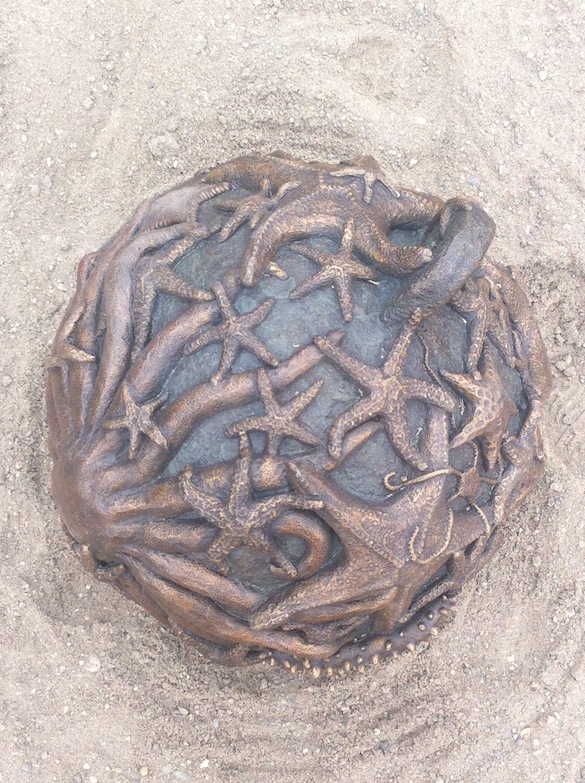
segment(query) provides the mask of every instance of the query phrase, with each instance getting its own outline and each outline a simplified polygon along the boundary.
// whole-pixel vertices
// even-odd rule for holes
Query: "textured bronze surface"
[[[539,424],[551,381],[546,352],[515,273],[485,258],[495,228],[479,205],[460,197],[449,201],[394,187],[371,157],[333,164],[307,163],[276,153],[270,156],[245,156],[203,172],[164,195],[146,201],[111,240],[81,261],[76,292],[57,334],[46,372],[54,496],[68,535],[85,568],[112,583],[205,654],[223,663],[269,662],[314,675],[340,673],[407,651],[418,652],[452,609],[455,595],[496,550],[503,524],[542,475],[544,460]]]

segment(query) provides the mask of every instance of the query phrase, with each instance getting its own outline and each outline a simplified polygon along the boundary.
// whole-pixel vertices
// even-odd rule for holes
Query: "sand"
[[[585,780],[584,562],[585,428],[585,268],[583,263],[585,4],[573,1],[501,0],[414,2],[407,0],[182,0],[174,2],[4,0],[0,13],[0,339],[1,449],[0,496],[0,779],[2,783],[170,781],[260,783],[395,783],[573,781]],[[369,152],[398,183],[449,197],[462,193],[480,201],[498,223],[491,258],[520,267],[554,365],[555,389],[546,424],[549,459],[546,477],[509,525],[505,544],[490,565],[462,594],[457,617],[421,656],[371,669],[364,675],[318,684],[269,669],[226,670],[202,660],[139,609],[84,573],[65,542],[50,495],[42,364],[73,287],[77,262],[109,236],[145,196],[172,186],[199,168],[251,150],[268,152],[279,148],[302,157],[332,161]]]

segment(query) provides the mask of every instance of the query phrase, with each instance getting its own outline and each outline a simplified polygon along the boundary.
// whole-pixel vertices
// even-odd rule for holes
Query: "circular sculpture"
[[[245,156],[200,173],[168,193],[146,201],[114,237],[80,262],[77,289],[57,334],[48,367],[48,405],[54,496],[73,546],[87,569],[113,584],[209,657],[224,663],[270,662],[318,674],[349,671],[408,650],[418,651],[452,608],[455,595],[496,549],[502,523],[542,476],[544,456],[539,429],[543,402],[550,390],[550,371],[541,338],[514,272],[484,258],[494,232],[493,222],[476,203],[459,197],[448,201],[392,186],[371,157],[338,164],[307,163],[278,154]]]

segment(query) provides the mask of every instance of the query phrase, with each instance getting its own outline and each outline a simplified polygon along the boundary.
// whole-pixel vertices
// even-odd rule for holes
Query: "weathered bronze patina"
[[[515,273],[485,258],[495,228],[480,206],[462,197],[447,201],[392,186],[371,157],[329,166],[276,155],[246,156],[202,172],[166,194],[146,201],[112,239],[80,263],[77,289],[58,332],[48,366],[48,402],[54,496],[74,549],[87,569],[116,586],[203,653],[223,663],[271,662],[315,674],[345,672],[408,650],[418,651],[452,608],[455,595],[496,549],[504,521],[541,477],[544,458],[539,429],[542,406],[551,386],[549,368],[542,341]]]

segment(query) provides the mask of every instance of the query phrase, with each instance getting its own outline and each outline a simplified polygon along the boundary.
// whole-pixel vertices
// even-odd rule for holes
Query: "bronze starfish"
[[[401,247],[391,242],[386,235],[383,215],[358,199],[352,186],[327,185],[321,175],[318,185],[308,193],[304,187],[297,197],[291,199],[272,212],[257,226],[244,253],[241,276],[244,285],[249,286],[256,284],[269,262],[273,260],[278,249],[292,240],[323,234],[338,236],[342,233],[349,220],[353,219],[355,227],[355,244],[359,252],[371,259],[384,269],[393,274],[403,275],[413,271],[431,260],[432,252],[427,248],[419,246]]]
[[[252,482],[251,477],[252,453],[249,442],[249,436],[241,434],[240,439],[239,455],[236,465],[227,503],[223,503],[220,499],[197,488],[192,481],[192,469],[188,466],[179,477],[185,499],[194,509],[219,529],[207,553],[219,572],[225,575],[229,572],[228,556],[237,546],[244,545],[269,553],[276,567],[294,579],[297,572],[294,565],[279,548],[266,529],[285,509],[318,510],[323,506],[323,502],[299,493],[289,493],[278,495],[259,501],[252,501]]]
[[[386,488],[392,492],[398,491],[409,485],[423,482],[443,473],[457,476],[459,480],[459,486],[457,492],[448,499],[451,501],[461,497],[472,503],[480,490],[482,482],[494,486],[498,484],[498,480],[483,476],[478,470],[479,454],[479,448],[473,440],[470,445],[474,448],[474,460],[471,466],[465,471],[460,471],[451,466],[433,471],[414,478],[401,481],[397,484],[392,484],[391,481],[397,473],[391,472],[385,475],[383,480]]]
[[[343,162],[343,167],[337,171],[330,172],[330,176],[337,177],[357,177],[363,180],[364,186],[363,199],[365,203],[370,203],[373,195],[373,188],[376,182],[380,182],[395,198],[399,198],[401,194],[390,182],[375,159],[371,156],[363,156],[350,161]]]
[[[255,228],[258,224],[278,202],[282,200],[287,193],[299,187],[300,183],[296,181],[287,182],[280,187],[275,195],[271,195],[272,191],[270,179],[263,179],[261,183],[261,189],[260,193],[242,198],[221,201],[216,205],[223,211],[230,211],[234,213],[230,219],[223,226],[219,234],[219,243],[227,240],[245,221],[249,221],[251,229]]]
[[[503,451],[510,464],[506,468],[496,492],[494,503],[494,512],[496,523],[501,522],[508,515],[513,512],[538,482],[543,475],[545,455],[540,426],[542,416],[542,408],[540,403],[536,403],[523,425],[518,437],[509,436],[503,440]]]
[[[96,357],[86,351],[79,348],[72,343],[71,339],[78,322],[85,310],[85,304],[80,304],[73,308],[62,325],[53,347],[52,353],[44,366],[48,369],[56,367],[66,371],[70,362],[96,362]]]
[[[134,326],[134,346],[132,358],[134,359],[145,345],[148,339],[153,309],[159,293],[163,292],[196,302],[209,301],[214,299],[213,293],[198,288],[177,274],[171,267],[198,240],[210,237],[215,229],[200,225],[162,256],[147,256],[141,264],[140,271],[135,283],[133,302],[132,306]]]
[[[252,431],[259,431],[266,432],[268,437],[267,449],[268,455],[276,456],[281,442],[286,437],[294,438],[305,444],[312,446],[318,445],[319,440],[307,427],[296,420],[299,416],[317,396],[324,384],[323,380],[318,381],[292,399],[288,404],[281,405],[277,402],[268,375],[262,367],[257,373],[257,384],[265,409],[265,415],[247,418],[230,426],[227,431],[228,436],[240,435]]]
[[[352,278],[370,280],[377,277],[375,271],[369,267],[355,261],[352,257],[355,238],[355,228],[353,219],[350,219],[344,228],[340,246],[337,254],[332,254],[304,244],[294,248],[299,252],[321,266],[322,269],[298,285],[290,294],[290,299],[297,299],[314,290],[322,287],[332,282],[335,288],[344,320],[348,322],[352,320],[353,314],[353,298],[351,288]]]
[[[186,345],[184,350],[185,354],[191,354],[206,345],[217,342],[223,342],[221,358],[218,368],[211,378],[212,383],[216,384],[220,382],[232,365],[240,349],[245,348],[260,359],[273,367],[278,365],[278,361],[260,340],[250,330],[264,321],[273,305],[274,300],[268,299],[252,312],[241,316],[237,314],[222,284],[218,282],[212,288],[223,320],[219,325],[206,328],[198,334]]]
[[[416,328],[413,323],[408,323],[402,330],[381,368],[366,364],[331,343],[326,337],[315,337],[314,341],[321,351],[333,361],[362,387],[368,391],[369,395],[355,403],[333,423],[329,435],[329,453],[336,459],[341,457],[344,436],[350,431],[369,420],[380,417],[390,441],[404,460],[420,470],[427,470],[427,465],[416,448],[412,445],[408,428],[407,400],[414,397],[454,413],[456,400],[437,385],[418,379],[404,376],[403,369],[412,337]]]
[[[122,398],[124,403],[125,412],[123,416],[113,419],[106,420],[103,424],[104,428],[111,430],[118,429],[128,429],[130,440],[128,456],[131,461],[138,451],[141,433],[165,450],[169,448],[169,443],[160,429],[152,420],[152,415],[167,400],[167,395],[161,394],[140,405],[134,400],[127,382],[123,382],[121,389]]]
[[[502,383],[491,347],[486,344],[480,368],[480,379],[476,380],[466,375],[444,371],[441,373],[451,385],[474,403],[474,412],[472,418],[460,432],[451,441],[451,448],[456,448],[478,438],[488,470],[493,470],[497,464],[501,464],[501,446],[504,435],[507,431],[510,418],[516,414],[517,408]]]
[[[507,365],[514,368],[516,364],[511,324],[500,295],[495,293],[489,282],[485,277],[480,277],[477,281],[470,279],[464,285],[451,299],[452,306],[464,317],[472,315],[473,321],[471,329],[469,352],[466,361],[467,371],[478,380],[479,376],[477,367],[485,342],[486,336],[489,336],[498,348]]]

